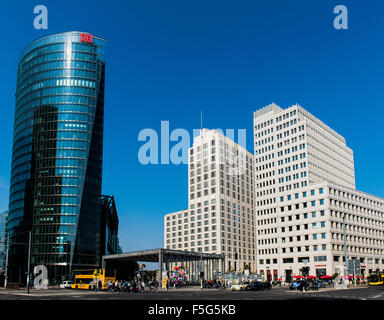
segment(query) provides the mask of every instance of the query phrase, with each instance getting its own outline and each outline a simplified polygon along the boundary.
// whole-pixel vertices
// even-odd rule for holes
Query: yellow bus
[[[380,274],[371,274],[368,278],[368,284],[371,286],[380,286],[384,285],[384,274],[378,273]]]
[[[74,289],[83,289],[90,290],[94,288],[98,288],[99,280],[102,284],[102,290],[108,289],[108,281],[116,282],[116,273],[112,276],[106,276],[106,269],[86,269],[84,270],[77,270],[73,271],[74,276],[74,280],[71,286],[73,290]]]

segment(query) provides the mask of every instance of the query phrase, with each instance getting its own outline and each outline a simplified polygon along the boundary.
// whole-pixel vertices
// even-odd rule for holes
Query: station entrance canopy
[[[212,279],[216,276],[224,272],[224,255],[196,252],[158,248],[159,249],[154,249],[130,252],[103,256],[102,261],[102,267],[107,269],[113,266],[115,268],[124,268],[124,266],[134,262],[156,262],[159,264],[158,269],[160,279],[164,275],[172,271],[174,266],[182,266],[189,276],[188,280],[192,283],[199,283],[201,272],[205,272],[202,274],[204,279]]]

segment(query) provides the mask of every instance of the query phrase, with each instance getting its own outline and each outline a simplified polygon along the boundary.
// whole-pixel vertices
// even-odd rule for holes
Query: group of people
[[[184,286],[188,286],[189,284],[189,282],[185,280],[186,281],[178,280],[180,279],[174,280],[170,279],[168,283],[167,284],[167,290],[169,287],[174,288],[179,288]]]
[[[212,280],[205,280],[204,278],[203,283],[203,288],[212,289],[222,289],[229,288],[231,287],[231,283],[228,279],[227,281],[223,280],[216,280],[218,279]]]
[[[116,280],[115,282],[109,281],[108,284],[108,291],[113,292],[145,292],[145,287],[147,287],[149,291],[156,290],[157,290],[158,286],[158,282],[156,281],[151,281],[151,280],[146,283],[143,280],[141,281],[132,280],[134,281],[119,280],[121,281]]]
[[[311,280],[305,279],[297,281],[296,281],[290,284],[290,290],[294,290],[295,289],[300,291],[315,290],[315,291],[319,290],[320,285],[320,281],[316,278],[317,279],[309,279]]]

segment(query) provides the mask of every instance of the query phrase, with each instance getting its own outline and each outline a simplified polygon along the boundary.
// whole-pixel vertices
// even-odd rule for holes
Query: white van
[[[70,281],[64,281],[60,284],[60,288],[71,288],[71,286],[72,282]]]

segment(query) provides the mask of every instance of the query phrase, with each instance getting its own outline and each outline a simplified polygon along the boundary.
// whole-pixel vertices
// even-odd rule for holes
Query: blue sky
[[[274,101],[283,108],[298,103],[346,138],[347,145],[354,150],[357,188],[384,198],[383,131],[384,25],[384,3],[380,1],[323,0],[213,1],[80,1],[8,1],[2,4],[0,26],[2,31],[0,94],[2,112],[0,119],[0,151],[0,210],[7,209],[8,200],[14,108],[14,98],[18,55],[29,42],[48,34],[76,30],[85,31],[107,39],[106,66],[105,123],[103,171],[103,193],[115,196],[120,219],[120,240],[124,251],[160,247],[163,243],[163,215],[187,207],[187,165],[141,165],[137,157],[138,149],[143,143],[137,140],[139,131],[145,128],[152,128],[160,132],[160,121],[169,120],[171,129],[184,128],[191,132],[200,126],[200,110],[204,109],[204,127],[247,129],[247,147],[252,153],[252,112]],[[340,4],[346,5],[349,13],[349,30],[335,30],[333,26],[333,8]],[[33,7],[40,4],[48,7],[48,30],[34,30],[33,25]]]

